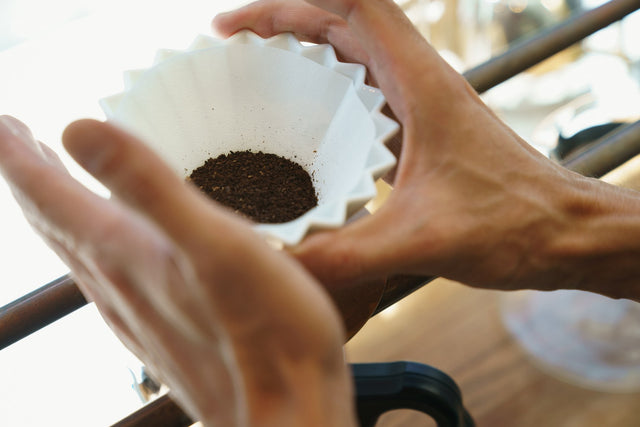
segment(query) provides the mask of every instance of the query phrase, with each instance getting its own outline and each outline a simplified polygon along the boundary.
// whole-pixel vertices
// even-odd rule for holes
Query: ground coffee
[[[317,205],[317,196],[309,174],[298,164],[277,155],[260,152],[240,151],[208,159],[203,165],[193,170],[188,179],[210,197],[258,223],[281,223],[295,219]]]

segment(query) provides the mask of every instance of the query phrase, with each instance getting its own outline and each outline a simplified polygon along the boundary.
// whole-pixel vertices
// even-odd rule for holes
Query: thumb
[[[377,244],[377,235],[373,232],[378,226],[378,219],[363,209],[350,219],[347,225],[338,229],[326,231],[319,231],[309,236],[298,245],[288,250],[311,273],[329,289],[352,285],[385,277],[387,273],[381,261],[381,246]]]

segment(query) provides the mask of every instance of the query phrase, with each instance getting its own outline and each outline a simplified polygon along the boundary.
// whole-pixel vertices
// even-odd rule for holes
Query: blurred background
[[[636,377],[625,388],[608,381],[580,381],[583,371],[566,374],[572,367],[549,368],[545,355],[550,351],[522,327],[550,314],[531,309],[532,297],[518,299],[517,305],[492,292],[473,290],[447,281],[436,281],[374,318],[345,348],[350,361],[414,360],[432,365],[454,376],[478,425],[497,426],[571,425],[582,426],[637,426],[633,410],[639,396]],[[210,20],[216,14],[247,2],[235,0],[184,0],[179,2],[76,0],[1,0],[0,5],[0,113],[13,115],[29,124],[36,137],[52,146],[75,176],[99,194],[107,193],[69,160],[61,146],[60,136],[67,123],[82,117],[104,118],[96,100],[122,90],[122,71],[150,66],[157,48],[185,48],[198,33],[210,33]],[[148,397],[138,384],[143,381],[140,362],[116,340],[90,305],[0,352],[0,426],[103,426],[113,423],[143,405]],[[568,137],[597,124],[636,121],[640,116],[640,16],[637,12],[485,93],[482,97],[501,118],[541,152],[551,155],[560,136]],[[425,37],[461,72],[481,63],[518,40],[604,2],[600,0],[396,0]],[[0,181],[0,263],[3,279],[0,288],[0,307],[68,272],[66,268],[27,226],[5,183]],[[614,333],[635,344],[640,323],[628,321],[630,308],[599,301],[582,303],[587,311],[603,313],[604,320],[588,323],[602,338]],[[407,410],[383,418],[381,426],[433,425]],[[564,325],[569,333],[581,314],[540,326],[544,331]],[[563,297],[544,304],[560,311],[572,302]],[[631,375],[637,375],[638,359],[624,360]],[[624,334],[614,327],[623,314],[628,324]],[[640,348],[626,346],[626,351],[640,357]],[[578,346],[581,353],[593,357],[591,350]],[[591,370],[597,363],[591,360],[584,369]]]

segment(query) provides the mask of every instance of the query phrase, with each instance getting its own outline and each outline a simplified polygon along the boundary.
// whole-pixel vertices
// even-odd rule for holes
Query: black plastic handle
[[[430,366],[418,363],[399,361],[400,362],[351,364],[355,384],[357,411],[361,427],[373,427],[381,415],[386,412],[397,409],[411,409],[423,412],[435,420],[439,427],[474,427],[474,422],[470,415],[463,406],[461,393],[456,383],[447,375],[441,371]]]

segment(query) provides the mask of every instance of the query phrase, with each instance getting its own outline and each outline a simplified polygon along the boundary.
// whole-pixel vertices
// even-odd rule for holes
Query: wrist
[[[548,279],[552,282],[542,286],[552,289],[578,289],[600,293],[615,298],[640,299],[640,264],[638,260],[640,256],[640,198],[637,192],[613,186],[598,180],[570,174],[556,194],[556,234],[549,239],[545,249],[545,255],[551,274]]]

